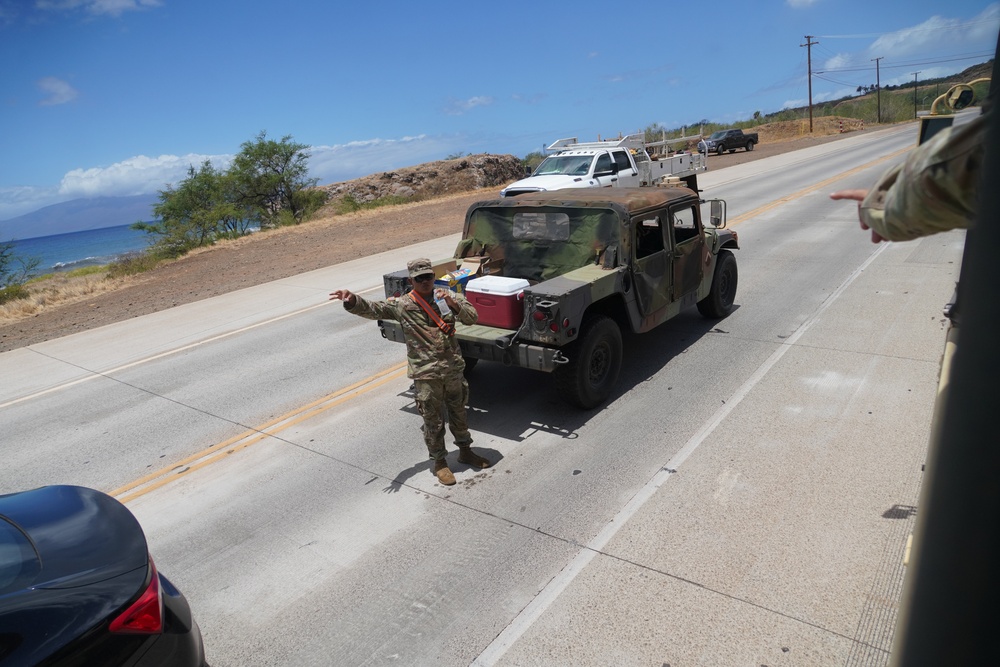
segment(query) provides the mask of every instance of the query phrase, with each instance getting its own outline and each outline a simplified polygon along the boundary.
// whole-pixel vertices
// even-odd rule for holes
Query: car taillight
[[[111,622],[109,631],[115,633],[138,634],[156,634],[162,632],[163,626],[163,606],[158,574],[151,558],[149,564],[151,575],[150,582],[139,598],[122,613]]]

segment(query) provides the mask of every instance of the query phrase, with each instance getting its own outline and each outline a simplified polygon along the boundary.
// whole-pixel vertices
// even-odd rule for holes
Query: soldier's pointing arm
[[[364,318],[372,320],[394,320],[398,321],[400,317],[399,313],[400,309],[397,299],[389,299],[385,301],[369,301],[357,295],[353,295],[354,303],[349,303],[345,301],[344,306],[347,311]]]

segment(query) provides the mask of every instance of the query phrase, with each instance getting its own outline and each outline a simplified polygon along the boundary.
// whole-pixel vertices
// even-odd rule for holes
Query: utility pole
[[[808,35],[804,37],[807,41],[807,43],[799,46],[803,46],[807,47],[808,86],[809,96],[809,130],[811,134],[813,131],[813,110],[812,97],[811,74],[811,46],[819,43],[811,41],[813,37]]]
[[[914,77],[914,118],[917,119],[917,76],[922,72],[918,71],[913,73]]]
[[[878,57],[873,59],[872,59],[876,64],[877,84],[876,82],[877,100],[877,123],[881,124],[881,116],[880,93],[880,82],[879,61],[884,57]]]

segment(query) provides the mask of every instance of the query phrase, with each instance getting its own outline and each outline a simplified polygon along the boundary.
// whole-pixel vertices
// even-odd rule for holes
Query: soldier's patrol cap
[[[410,279],[422,275],[429,274],[433,275],[434,273],[430,259],[423,258],[419,258],[410,261],[407,265]]]

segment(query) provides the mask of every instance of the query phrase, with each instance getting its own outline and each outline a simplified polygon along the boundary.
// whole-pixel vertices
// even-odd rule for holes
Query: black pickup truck
[[[756,143],[758,143],[758,133],[745,133],[740,129],[729,129],[717,131],[711,134],[706,141],[707,147],[707,152],[715,152],[720,155],[726,151],[733,152],[739,148],[743,148],[747,151],[752,151]]]

